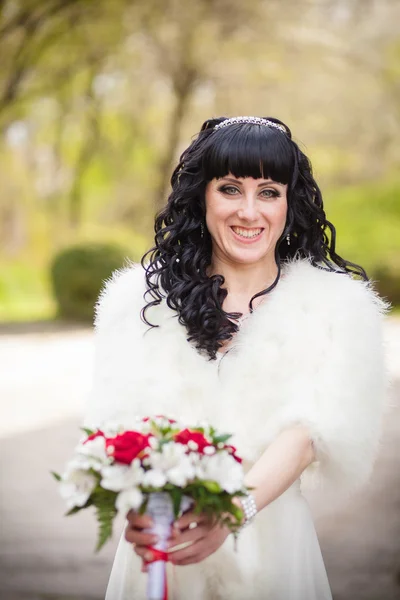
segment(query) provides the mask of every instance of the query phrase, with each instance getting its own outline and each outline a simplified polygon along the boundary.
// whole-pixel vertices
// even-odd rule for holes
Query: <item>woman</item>
[[[329,500],[333,493],[353,490],[368,481],[378,444],[386,389],[382,342],[382,318],[389,306],[374,293],[362,268],[341,258],[335,251],[335,229],[325,216],[320,190],[312,175],[310,162],[292,139],[288,126],[273,118],[239,117],[210,119],[183,154],[173,174],[168,204],[155,220],[155,247],[142,258],[142,265],[133,265],[116,273],[103,290],[97,308],[96,324],[97,354],[93,392],[85,424],[95,426],[110,420],[129,423],[133,416],[159,413],[190,420],[204,419],[234,435],[233,442],[245,460],[246,484],[253,488],[250,497],[241,501],[248,526],[239,533],[237,553],[228,529],[213,524],[189,511],[176,522],[170,542],[169,576],[175,598],[182,600],[329,600],[332,596],[311,515],[302,490],[319,487]],[[117,552],[106,596],[107,600],[145,599],[145,561],[151,560],[152,536],[144,531],[150,524],[149,517],[131,513]]]

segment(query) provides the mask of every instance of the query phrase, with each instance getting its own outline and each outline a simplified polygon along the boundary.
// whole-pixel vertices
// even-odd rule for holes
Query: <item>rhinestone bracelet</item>
[[[242,528],[248,526],[254,519],[258,511],[256,505],[253,495],[247,491],[246,496],[241,497],[241,502],[245,518],[243,523]]]
[[[235,553],[237,550],[237,543],[240,532],[247,526],[252,523],[258,511],[256,505],[254,498],[251,493],[247,492],[245,496],[240,498],[241,503],[244,515],[244,522],[237,530],[233,532],[234,542],[234,547]]]

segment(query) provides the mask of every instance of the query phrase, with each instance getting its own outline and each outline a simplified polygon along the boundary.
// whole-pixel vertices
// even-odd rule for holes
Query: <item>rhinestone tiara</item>
[[[276,128],[286,134],[286,130],[283,126],[264,118],[252,116],[239,116],[226,119],[214,127],[214,131],[228,126],[232,124],[241,123],[247,123],[266,126]]]

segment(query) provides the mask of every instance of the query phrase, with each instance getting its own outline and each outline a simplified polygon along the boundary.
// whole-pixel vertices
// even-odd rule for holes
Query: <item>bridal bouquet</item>
[[[148,598],[165,598],[166,582],[165,560],[167,560],[166,545],[173,521],[183,512],[192,506],[195,512],[207,514],[217,521],[225,524],[233,530],[242,524],[243,512],[232,502],[233,496],[245,496],[244,477],[241,458],[237,455],[235,447],[227,443],[231,434],[221,434],[209,425],[188,427],[164,416],[155,416],[136,420],[133,430],[110,426],[94,431],[84,429],[85,435],[78,445],[63,474],[52,473],[59,483],[60,494],[66,502],[69,515],[91,506],[95,507],[99,524],[97,552],[111,536],[114,517],[120,512],[125,516],[132,509],[141,513],[148,512],[155,523],[150,533],[155,533],[159,540],[154,548],[157,561],[149,565]]]

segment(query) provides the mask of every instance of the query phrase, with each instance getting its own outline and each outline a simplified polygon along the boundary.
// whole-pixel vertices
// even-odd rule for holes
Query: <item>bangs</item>
[[[241,125],[231,125],[212,133],[207,141],[207,146],[204,151],[202,165],[203,173],[206,180],[210,181],[214,178],[220,178],[232,173],[235,177],[242,178],[248,177],[269,179],[284,184],[289,184],[294,168],[294,157],[290,142],[284,133],[265,126]]]

